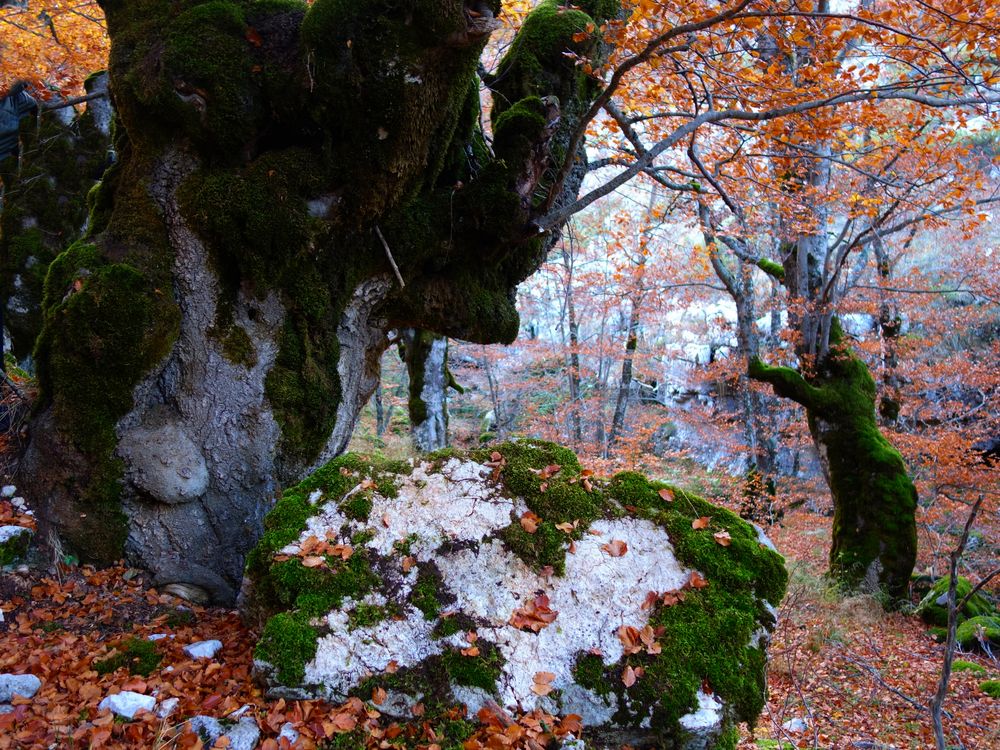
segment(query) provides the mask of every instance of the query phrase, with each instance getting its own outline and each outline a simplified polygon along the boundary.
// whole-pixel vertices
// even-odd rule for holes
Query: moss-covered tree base
[[[446,452],[406,467],[356,455],[342,456],[285,493],[265,522],[269,530],[250,558],[246,612],[265,626],[257,651],[257,674],[271,694],[341,700],[352,694],[367,700],[376,686],[388,691],[380,712],[404,717],[417,699],[433,710],[464,702],[474,712],[489,699],[506,706],[582,715],[595,748],[611,736],[639,747],[732,747],[738,722],[754,722],[765,704],[766,643],[787,580],[782,560],[750,526],[735,515],[680,490],[629,472],[601,481],[586,475],[572,452],[550,443],[516,442],[469,454]]]

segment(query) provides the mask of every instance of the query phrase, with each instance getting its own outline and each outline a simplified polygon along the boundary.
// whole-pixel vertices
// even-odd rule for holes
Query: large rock
[[[266,520],[266,534],[250,559],[245,611],[266,624],[256,653],[255,672],[273,696],[369,699],[379,687],[387,692],[378,710],[405,718],[417,701],[429,708],[464,702],[472,715],[489,700],[511,709],[582,715],[591,747],[646,746],[696,748],[735,746],[737,722],[756,720],[765,699],[765,646],[786,581],[782,558],[766,546],[756,530],[731,513],[681,491],[628,472],[602,482],[589,477],[570,451],[546,443],[508,443],[490,451],[437,454],[414,466],[349,455],[334,460],[285,493]]]

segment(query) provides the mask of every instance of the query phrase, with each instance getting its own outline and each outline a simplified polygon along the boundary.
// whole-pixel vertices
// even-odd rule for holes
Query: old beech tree
[[[232,600],[240,583],[245,553],[258,537],[267,499],[278,486],[345,448],[360,409],[372,393],[388,330],[414,327],[483,343],[513,340],[519,330],[513,289],[542,262],[549,236],[535,224],[545,190],[597,88],[565,52],[594,57],[599,43],[595,24],[616,11],[617,2],[586,0],[575,11],[544,2],[531,15],[490,80],[492,145],[484,138],[477,67],[500,6],[491,0],[410,0],[396,3],[287,0],[184,2],[106,0],[117,161],[94,194],[89,235],[54,260],[44,289],[43,328],[36,351],[42,401],[23,468],[26,488],[44,516],[86,560],[109,561],[127,554],[154,572],[158,583],[181,581],[199,586],[218,600]],[[580,179],[572,175],[559,183],[571,198]]]

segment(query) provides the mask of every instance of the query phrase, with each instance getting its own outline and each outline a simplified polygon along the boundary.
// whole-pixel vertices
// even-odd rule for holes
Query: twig
[[[931,703],[931,712],[937,750],[946,750],[946,746],[942,720],[943,704],[946,699],[956,644],[957,617],[959,609],[956,605],[956,594],[958,579],[958,563],[965,549],[972,526],[985,498],[985,494],[980,494],[972,508],[967,519],[958,546],[950,553],[949,584],[947,595],[948,619],[948,628],[941,674],[936,693]],[[977,588],[967,596],[962,599],[963,606]],[[982,581],[980,587],[986,582]]]
[[[46,102],[41,105],[42,111],[51,111],[77,105],[83,103],[100,98],[104,98],[108,95],[106,91],[98,91],[84,95],[65,100],[54,102]]]
[[[389,262],[399,283],[401,288],[405,288],[405,283],[398,267],[394,259],[389,246],[385,238],[378,225],[376,223],[375,228],[376,233],[382,244]]]

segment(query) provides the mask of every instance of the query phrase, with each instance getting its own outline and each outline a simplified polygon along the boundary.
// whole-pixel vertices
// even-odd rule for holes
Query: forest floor
[[[445,730],[454,736],[457,714],[419,719],[404,727],[381,719],[376,706],[359,701],[337,708],[318,702],[267,701],[252,683],[250,673],[254,637],[233,610],[195,606],[150,588],[140,571],[121,566],[101,570],[36,558],[32,564],[0,575],[0,672],[30,672],[42,678],[42,688],[29,700],[15,699],[13,712],[0,715],[0,748],[196,748],[204,746],[181,718],[201,714],[230,720],[243,706],[261,729],[262,750],[294,747],[278,735],[287,722],[301,735],[297,748],[417,747],[433,750],[447,746]],[[752,733],[745,728],[740,748],[933,748],[928,705],[936,687],[943,651],[916,616],[884,612],[871,596],[839,596],[821,578],[830,532],[830,518],[800,508],[768,532],[788,561],[792,581],[770,649],[770,697],[759,725]],[[1000,677],[1000,662],[980,652],[959,657],[979,665],[983,672],[963,671],[953,674],[944,721],[953,747],[974,750],[1000,747],[1000,702],[982,693],[980,682]],[[464,743],[466,748],[532,747],[527,740],[545,739],[539,716],[528,715],[512,727],[496,722],[481,727]],[[147,713],[127,722],[97,707],[105,695],[126,690],[179,701],[167,719]],[[167,635],[154,643],[159,661],[147,676],[133,675],[124,667],[99,675],[98,664],[134,639],[144,642],[152,634]],[[184,645],[208,639],[219,639],[224,647],[214,658],[197,660],[184,653]],[[0,500],[0,524],[33,525],[33,519]]]

